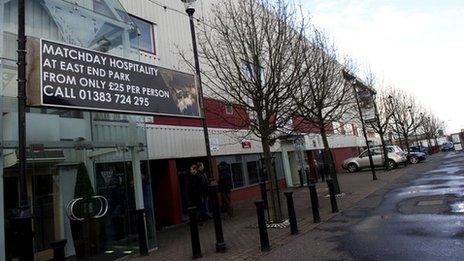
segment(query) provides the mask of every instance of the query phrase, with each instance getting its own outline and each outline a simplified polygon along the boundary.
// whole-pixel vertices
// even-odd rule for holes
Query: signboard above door
[[[194,75],[179,72],[99,52],[36,38],[28,38],[28,49],[27,88],[28,106],[40,106],[127,113],[153,115],[166,115],[190,117],[200,117],[198,94]]]

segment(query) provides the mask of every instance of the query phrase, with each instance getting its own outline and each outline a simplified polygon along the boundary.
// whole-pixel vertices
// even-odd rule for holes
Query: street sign
[[[28,38],[28,46],[27,101],[29,106],[41,106],[103,111],[153,115],[169,115],[191,117],[200,117],[199,110],[198,93],[194,75],[179,72],[95,51],[36,38]]]

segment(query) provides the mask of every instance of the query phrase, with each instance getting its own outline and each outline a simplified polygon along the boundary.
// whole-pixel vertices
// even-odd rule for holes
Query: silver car
[[[370,167],[369,159],[367,150],[365,150],[357,157],[346,159],[341,166],[349,172],[355,172],[361,169]],[[399,164],[405,163],[407,160],[406,155],[402,149],[395,145],[387,146],[388,156],[388,163],[390,169],[396,168]],[[373,160],[375,166],[383,166],[384,162],[384,155],[382,147],[371,147],[371,152]]]

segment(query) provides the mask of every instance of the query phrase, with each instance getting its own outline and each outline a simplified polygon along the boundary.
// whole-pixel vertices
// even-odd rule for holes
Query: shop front
[[[140,237],[147,238],[147,249],[154,249],[156,245],[152,190],[147,152],[147,139],[144,116],[114,113],[108,108],[101,112],[69,106],[38,106],[26,108],[26,158],[25,189],[32,216],[34,260],[53,260],[53,247],[64,246],[65,256],[72,260],[115,260],[122,257],[139,255]],[[34,38],[96,51],[133,61],[138,61],[138,30],[118,1],[106,0],[67,1],[63,0],[26,0],[26,33],[30,44]],[[0,133],[3,154],[0,158],[0,186],[3,191],[0,195],[0,260],[14,260],[24,251],[15,223],[19,210],[21,193],[18,148],[18,101],[17,67],[16,62],[18,1],[0,1],[0,79],[1,101]],[[27,68],[29,76],[44,65],[45,61],[29,58]],[[67,87],[69,92],[63,91],[56,95],[68,98],[79,94],[69,91],[74,87]],[[28,79],[28,88],[35,88],[41,83]],[[95,84],[80,82],[81,86],[97,88]],[[140,224],[145,227],[145,235],[141,235]],[[74,72],[80,67],[73,64]],[[66,85],[56,77],[57,82]]]

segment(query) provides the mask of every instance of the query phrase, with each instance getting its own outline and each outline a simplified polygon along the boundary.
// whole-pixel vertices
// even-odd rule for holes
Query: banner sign
[[[198,93],[194,76],[148,64],[77,47],[35,38],[28,38],[27,102],[29,106],[43,106],[140,114],[170,115],[177,116],[196,117],[200,116]]]
[[[364,121],[367,123],[372,123],[376,121],[376,118],[374,106],[374,99],[373,92],[367,89],[358,89],[357,92],[358,97],[360,106],[363,114]]]

